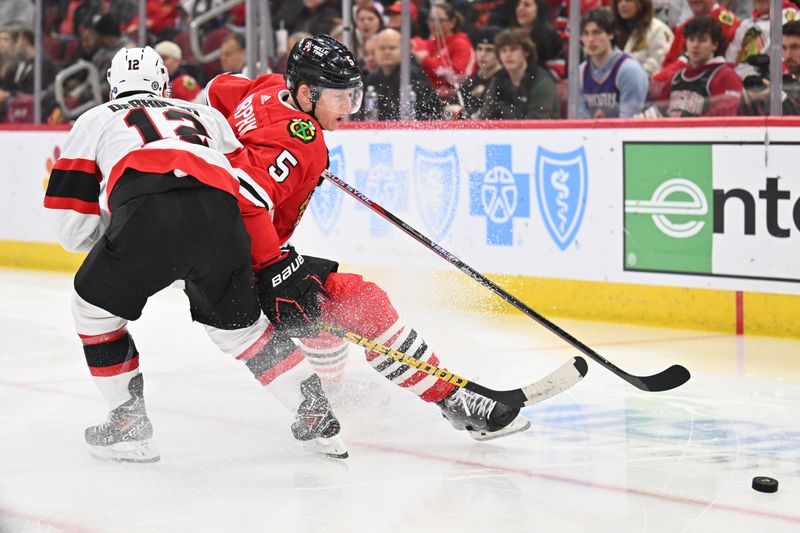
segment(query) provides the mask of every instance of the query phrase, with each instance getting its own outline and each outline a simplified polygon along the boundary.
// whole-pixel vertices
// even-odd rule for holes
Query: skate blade
[[[472,438],[478,441],[485,441],[499,438],[524,431],[530,428],[531,422],[520,415],[519,415],[508,425],[498,430],[491,432],[484,430],[469,430],[469,433]]]
[[[149,440],[140,441],[122,442],[107,446],[95,446],[89,445],[89,455],[94,458],[101,461],[143,463],[153,463],[160,460],[160,455],[153,443]]]
[[[345,459],[349,457],[348,451],[341,438],[337,435],[329,438],[318,438],[305,441],[301,441],[301,446],[308,451],[318,454],[337,459]]]

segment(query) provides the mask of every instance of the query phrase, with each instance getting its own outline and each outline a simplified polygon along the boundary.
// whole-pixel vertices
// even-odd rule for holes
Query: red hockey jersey
[[[719,26],[725,39],[725,48],[731,43],[741,22],[733,13],[717,4],[715,4],[711,12],[710,16],[715,23]],[[683,32],[686,22],[684,22],[675,29],[674,34],[674,38],[671,47],[664,60],[663,65],[666,69],[683,54],[686,46],[686,40]]]
[[[174,173],[179,176],[191,176],[208,185],[238,196],[240,170],[236,172],[225,155],[242,148],[225,119],[220,113],[203,105],[146,95],[134,95],[102,104],[83,114],[75,123],[49,178],[44,204],[54,223],[60,243],[70,251],[89,251],[104,232],[108,217],[101,207],[107,205],[118,179],[127,168],[157,174]]]
[[[251,80],[240,75],[224,74],[212,79],[207,88],[207,97],[210,105],[225,115],[244,149],[229,158],[234,167],[243,169],[251,179],[242,180],[240,191],[240,204],[246,226],[251,237],[251,250],[254,270],[258,271],[280,255],[280,247],[288,241],[304,212],[322,173],[328,165],[327,151],[321,127],[313,117],[295,108],[282,75],[270,74]]]

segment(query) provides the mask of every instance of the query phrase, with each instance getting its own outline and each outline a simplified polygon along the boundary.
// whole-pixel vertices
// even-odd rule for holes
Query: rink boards
[[[734,119],[730,121],[699,120],[687,129],[684,121],[610,121],[539,123],[466,123],[453,130],[451,122],[421,125],[357,125],[326,135],[332,172],[480,272],[488,275],[542,314],[782,336],[800,337],[800,171],[797,167],[800,121],[793,119]],[[415,279],[426,292],[445,285],[458,306],[492,306],[498,299],[327,181],[315,193],[294,242],[305,253],[337,258],[346,266],[372,274],[390,272]],[[65,140],[66,130],[0,130],[8,193],[0,199],[0,264],[60,270],[74,270],[82,258],[60,251],[42,216],[41,200],[50,168]]]

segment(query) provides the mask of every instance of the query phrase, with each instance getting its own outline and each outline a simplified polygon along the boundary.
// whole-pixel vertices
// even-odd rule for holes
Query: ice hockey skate
[[[149,463],[158,461],[161,456],[151,441],[153,430],[152,425],[146,414],[143,393],[143,374],[138,374],[130,380],[128,388],[132,398],[108,413],[107,421],[100,425],[88,427],[85,432],[85,439],[89,447],[89,454],[96,459],[106,461]]]
[[[322,388],[321,381],[315,373],[300,383],[300,390],[304,398],[298,409],[295,422],[291,426],[293,435],[299,440],[306,449],[334,458],[343,459],[348,458],[348,452],[339,434],[341,428],[338,420],[335,416]]]
[[[456,388],[451,394],[437,404],[442,410],[442,416],[446,419],[458,430],[467,430],[473,439],[480,441],[491,440],[526,430],[531,426],[530,422],[519,414],[520,409],[516,407],[511,407],[480,395],[464,388]]]

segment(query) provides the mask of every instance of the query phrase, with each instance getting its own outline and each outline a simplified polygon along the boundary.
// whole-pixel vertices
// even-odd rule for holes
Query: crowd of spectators
[[[580,36],[568,35],[568,0],[410,0],[411,30],[411,74],[410,109],[417,120],[519,119],[559,119],[567,116],[569,46],[580,46],[578,118],[765,115],[769,108],[770,0],[674,0],[581,0]],[[43,0],[42,27],[42,120],[49,123],[67,122],[76,115],[70,112],[94,97],[88,79],[95,72],[102,97],[107,98],[104,74],[115,52],[139,41],[139,0]],[[245,9],[243,4],[206,21],[200,29],[203,55],[219,49],[219,59],[200,63],[190,45],[189,23],[196,17],[221,4],[222,0],[147,0],[146,38],[163,57],[171,76],[173,97],[189,100],[201,100],[203,85],[219,72],[246,72]],[[397,120],[408,115],[400,109],[401,5],[400,0],[352,0],[354,30],[351,45],[364,72],[365,102],[355,120]],[[33,122],[34,0],[3,0],[0,4],[0,122]],[[267,68],[281,73],[290,46],[307,35],[326,33],[342,39],[342,0],[286,0],[270,3],[276,38],[276,53]],[[792,0],[783,0],[783,113],[800,115],[800,14]],[[54,83],[64,89],[56,100]]]

